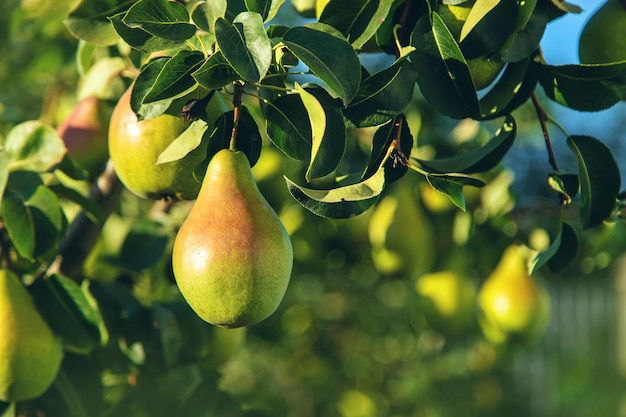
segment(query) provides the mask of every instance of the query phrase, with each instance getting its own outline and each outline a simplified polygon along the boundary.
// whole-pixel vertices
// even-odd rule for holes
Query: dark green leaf
[[[176,53],[172,58],[168,59],[156,78],[149,92],[143,97],[143,104],[179,98],[193,90],[196,86],[196,80],[192,77],[192,73],[199,68],[205,56],[201,52],[181,50]]]
[[[101,412],[103,405],[103,389],[101,377],[101,369],[88,355],[78,354],[66,353],[63,359],[62,365],[57,378],[53,386],[67,406],[72,416],[79,417],[92,417],[97,415]]]
[[[69,31],[76,37],[90,43],[105,46],[112,45],[118,41],[119,37],[111,23],[107,18],[124,10],[129,6],[129,0],[111,0],[105,1],[79,0],[69,13],[67,18],[64,22]]]
[[[232,110],[220,115],[211,131],[206,131],[203,138],[204,141],[208,141],[207,152],[207,157],[204,162],[195,167],[194,172],[194,177],[201,182],[205,175],[208,164],[213,156],[220,150],[229,148],[233,129],[234,117],[234,111]],[[262,140],[256,122],[244,105],[241,109],[235,144],[236,149],[245,153],[248,158],[251,167],[255,165],[260,155],[262,146]]]
[[[566,267],[577,257],[579,249],[579,240],[576,232],[568,223],[562,223],[561,229],[556,237],[549,247],[537,255],[533,261],[531,271],[531,275],[546,263],[553,272],[558,272]]]
[[[502,59],[507,62],[518,62],[530,56],[538,48],[546,28],[549,18],[549,4],[540,0],[533,11],[529,20],[522,30],[515,33],[512,44],[502,52]]]
[[[163,230],[163,226],[156,222],[146,220],[135,223],[130,231],[127,235],[121,248],[118,257],[110,262],[134,272],[139,272],[156,264],[161,258],[165,251],[170,240],[168,234]]]
[[[284,0],[243,0],[248,11],[258,13],[262,18],[263,22],[267,22],[273,19],[277,13]]]
[[[494,137],[485,145],[464,154],[451,157],[429,160],[425,160],[414,158],[422,168],[432,173],[475,173],[488,171],[497,165],[508,151],[514,142],[516,135],[516,123],[512,116],[507,116],[504,121],[502,126],[496,133]]]
[[[413,86],[418,78],[414,65],[404,59],[400,59],[389,67],[366,78],[362,83],[357,94],[344,112],[345,117],[357,127],[363,127],[379,125],[391,120],[408,106],[413,96]]]
[[[548,178],[548,182],[552,189],[560,193],[563,197],[564,201],[568,204],[570,204],[572,199],[575,197],[578,192],[579,188],[579,182],[578,175],[574,174],[556,172],[552,172]]]
[[[611,151],[607,146],[597,139],[587,136],[570,136],[566,141],[578,160],[578,173],[580,185],[580,210],[579,219],[581,227],[585,229],[599,225],[610,216],[614,209],[621,185],[621,176],[619,168]]]
[[[507,64],[502,73],[496,82],[480,100],[480,105],[482,118],[493,118],[503,116],[511,113],[518,104],[527,100],[534,90],[535,84],[532,84],[532,88],[520,88],[520,85],[524,86],[525,81],[528,75],[530,57],[519,62]]]
[[[448,196],[455,205],[464,211],[466,210],[466,205],[463,190],[463,186],[468,185],[476,187],[481,187],[485,185],[482,181],[472,177],[459,174],[446,174],[442,175],[436,174],[430,174],[426,176],[427,180],[432,187]]]
[[[215,33],[215,22],[219,17],[224,18],[227,10],[227,0],[214,0],[208,1],[198,2],[194,7],[191,14],[193,22],[201,29],[210,33]]]
[[[489,56],[499,51],[517,30],[517,22],[520,9],[517,1],[503,1],[477,0],[472,7],[470,12],[462,28],[460,36],[460,47],[467,60],[470,59],[485,56]]]
[[[10,161],[10,157],[4,148],[0,147],[0,207],[2,202],[2,196],[4,195],[4,191],[8,180],[9,172],[9,168],[8,166]]]
[[[329,2],[324,9],[319,19],[320,22],[333,26],[343,34],[349,41],[355,49],[360,49],[376,32],[388,16],[393,0],[357,0],[348,2],[344,1],[333,1]]]
[[[182,337],[179,326],[173,313],[169,310],[157,302],[153,302],[151,307],[154,321],[158,327],[163,355],[166,366],[170,368],[174,367],[179,361],[181,347],[183,343]]]
[[[140,120],[153,118],[162,114],[167,110],[171,103],[169,100],[150,104],[144,104],[144,99],[151,91],[159,75],[170,58],[168,57],[162,57],[153,60],[143,66],[132,87],[130,102],[131,109],[135,112]]]
[[[556,66],[534,63],[538,68],[539,80],[548,97],[557,102],[572,109],[583,111],[597,111],[606,109],[621,101],[626,99],[626,62],[622,61],[617,63],[589,65],[568,65]]]
[[[217,51],[204,61],[201,67],[192,74],[198,84],[207,89],[218,89],[231,83],[239,78],[239,76],[224,57],[221,51]]]
[[[196,31],[195,25],[188,23],[189,19],[189,15],[184,5],[180,3],[166,0],[139,0],[129,9],[123,19],[124,24],[131,28],[139,28],[152,35],[165,39],[173,41],[183,41],[193,36]]]
[[[311,140],[311,149],[310,162],[304,178],[309,181],[326,176],[335,170],[343,157],[346,145],[346,131],[340,106],[326,91],[319,87],[305,89],[298,86],[298,91],[309,116],[312,135]]]
[[[123,12],[109,17],[109,19],[119,36],[130,46],[138,50],[146,52],[156,52],[172,48],[179,45],[184,41],[166,39],[155,36],[140,28],[132,28],[125,24],[123,20],[127,12]]]
[[[261,17],[257,13],[243,12],[237,16],[233,23],[229,22],[222,18],[218,18],[215,23],[215,36],[220,49],[224,57],[244,81],[259,82],[266,74],[271,63],[272,55],[271,43],[265,31]]]
[[[5,227],[13,244],[21,256],[32,259],[40,256],[57,243],[59,235],[64,223],[62,211],[56,195],[44,185],[38,175],[31,171],[17,171],[9,175],[6,193],[3,199],[2,210],[2,216]]]
[[[66,348],[76,352],[87,353],[99,344],[103,338],[100,331],[100,317],[98,312],[90,302],[87,295],[87,289],[80,286],[73,281],[58,274],[54,274],[50,277],[36,280],[31,286],[33,298],[37,307],[56,334],[63,338]]]
[[[320,217],[339,219],[344,219],[356,216],[362,213],[374,204],[379,198],[385,184],[384,170],[381,168],[372,176],[364,181],[358,183],[327,190],[319,190],[302,187],[285,177],[289,191],[294,198],[304,207]]]
[[[284,34],[283,41],[290,51],[301,61],[318,77],[327,84],[330,89],[341,98],[345,106],[351,102],[358,90],[361,78],[361,67],[359,59],[353,48],[338,31],[330,26],[319,23],[314,23],[306,26],[300,26],[292,28]]]
[[[303,161],[308,161],[311,154],[311,144],[310,139],[312,135],[307,111],[299,95],[295,94],[288,94],[277,98],[266,108],[266,116],[267,120],[266,127],[268,136],[275,145],[289,157]]]
[[[458,45],[441,18],[437,13],[432,13],[432,23],[426,15],[418,20],[411,37],[411,44],[415,49],[410,55],[411,60],[417,69],[417,82],[425,98],[440,112],[454,118],[479,117],[479,105],[471,76],[465,59]]]
[[[361,179],[367,179],[380,168],[382,163],[385,171],[385,182],[388,184],[402,177],[409,168],[396,158],[407,157],[410,153],[413,146],[413,138],[411,134],[405,118],[403,117],[393,122],[389,122],[379,127],[375,133],[373,138],[369,161]],[[402,155],[393,154],[385,161],[391,145],[396,139],[400,139],[400,149]]]
[[[53,128],[39,121],[27,121],[16,126],[10,131],[4,142],[4,152],[9,158],[9,162],[8,167],[9,171],[26,170],[31,170],[39,172],[44,172],[49,170],[61,162],[65,155],[66,151],[65,146],[62,140]]]

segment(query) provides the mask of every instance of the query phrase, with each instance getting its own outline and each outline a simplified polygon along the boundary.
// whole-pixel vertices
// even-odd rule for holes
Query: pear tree
[[[623,0],[607,0],[585,27],[581,39],[564,39],[579,52],[581,63],[553,64],[541,53],[548,26],[582,9],[562,0],[78,0],[62,10],[63,40],[72,47],[71,75],[75,108],[59,116],[49,108],[62,107],[60,98],[40,116],[0,123],[0,276],[11,282],[0,289],[0,359],[18,357],[18,367],[2,362],[0,416],[213,415],[261,415],[267,404],[244,389],[222,390],[219,371],[245,343],[246,325],[264,342],[307,333],[307,347],[328,321],[374,323],[401,310],[419,328],[448,337],[474,331],[496,345],[533,343],[545,333],[550,317],[550,299],[537,275],[556,276],[580,265],[582,254],[595,251],[595,232],[623,240],[625,194],[619,164],[602,131],[595,136],[569,132],[567,120],[556,120],[550,109],[562,107],[576,113],[598,112],[621,106],[626,98],[626,5]],[[545,190],[541,214],[515,208],[511,190],[515,183],[505,165],[531,127],[539,133],[546,161],[532,161],[546,175],[532,179]],[[332,290],[323,298],[317,285],[299,286],[315,271],[322,275],[351,262],[370,265],[348,298]],[[31,349],[7,317],[17,321],[37,318],[29,338],[41,341],[40,369],[22,362]],[[375,410],[376,400],[354,389],[337,398],[338,410]],[[407,291],[390,289],[374,301],[366,292],[370,276],[384,277]],[[515,296],[515,285],[529,297],[514,313],[498,308],[495,298]],[[24,2],[10,18],[38,15],[36,2]],[[456,126],[457,141],[441,134],[441,126]],[[367,316],[377,301],[384,306]]]

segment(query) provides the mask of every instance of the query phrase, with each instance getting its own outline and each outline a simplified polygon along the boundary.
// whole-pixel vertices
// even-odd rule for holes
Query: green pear
[[[57,132],[64,142],[70,157],[82,168],[93,174],[102,169],[108,158],[108,127],[112,109],[107,103],[94,96],[89,96],[79,101],[71,112],[57,128]]]
[[[180,108],[176,108],[155,118],[139,121],[130,105],[131,89],[129,88],[120,99],[113,112],[109,128],[109,153],[117,175],[126,188],[140,197],[153,199],[170,198],[178,200],[191,200],[197,197],[201,185],[193,176],[193,169],[206,157],[206,145],[196,148],[180,160],[160,164],[156,164],[158,157],[190,124],[180,117]]]
[[[550,300],[547,292],[540,282],[529,275],[525,260],[519,248],[515,245],[511,245],[504,252],[498,264],[484,282],[478,293],[479,323],[487,339],[495,343],[502,343],[508,341],[524,343],[532,342],[544,333],[549,322],[550,314]]]
[[[56,377],[62,360],[62,349],[61,344],[36,309],[32,299],[16,275],[7,270],[0,270],[0,400],[7,402],[22,401],[40,396],[47,390]]]
[[[435,258],[433,230],[419,201],[412,183],[407,180],[396,183],[390,188],[388,192],[375,206],[368,223],[368,236],[371,248],[371,254],[374,265],[379,273],[389,275],[409,275],[413,273],[419,273],[429,270]]]
[[[454,270],[445,270],[436,272],[427,273],[419,277],[415,286],[417,292],[420,296],[422,310],[427,321],[433,328],[445,334],[453,334],[467,328],[475,316],[474,310],[476,291],[474,284],[466,275]]]
[[[173,249],[172,260],[175,279],[182,294],[194,311],[203,319],[212,324],[228,328],[242,327],[256,323],[268,317],[276,310],[284,295],[290,278],[293,261],[293,251],[290,239],[281,221],[257,188],[247,157],[243,152],[223,149],[214,155],[209,164],[198,197],[176,236]]]
[[[594,12],[585,25],[581,34],[579,42],[579,54],[580,62],[584,64],[600,64],[626,60],[626,1],[622,0],[608,0],[595,12]]]

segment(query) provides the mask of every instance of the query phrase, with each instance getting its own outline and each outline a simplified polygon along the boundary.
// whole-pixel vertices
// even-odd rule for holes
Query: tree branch
[[[533,104],[537,113],[541,126],[548,153],[549,162],[552,167],[554,171],[559,171],[558,167],[554,153],[552,147],[548,129],[547,124],[548,118],[547,114],[539,102],[534,92],[531,96]]]
[[[88,217],[83,209],[72,223],[65,238],[61,243],[56,261],[52,264],[51,269],[57,268],[62,273],[70,278],[77,279],[81,276],[83,263],[93,248],[101,232],[101,226]],[[112,162],[109,160],[108,164],[90,190],[89,197],[101,210],[103,223],[107,219],[116,207],[120,197],[123,187],[115,173]]]

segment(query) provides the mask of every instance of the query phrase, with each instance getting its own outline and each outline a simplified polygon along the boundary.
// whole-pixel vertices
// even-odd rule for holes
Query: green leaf
[[[179,361],[181,348],[183,343],[181,332],[174,313],[157,302],[152,302],[151,309],[153,315],[154,321],[158,326],[164,360],[167,367],[170,368],[174,367]]]
[[[312,133],[311,140],[311,151],[310,162],[304,178],[309,181],[326,176],[336,169],[343,156],[346,145],[346,131],[345,126],[340,108],[324,89],[318,88],[305,89],[296,84],[296,88],[308,113]]]
[[[104,341],[100,331],[101,323],[100,316],[94,305],[90,300],[90,296],[86,288],[80,286],[75,282],[57,273],[49,277],[36,280],[31,286],[31,292],[37,308],[46,319],[53,331],[63,339],[65,347],[73,352],[87,353]]]
[[[521,30],[515,33],[513,41],[501,54],[504,61],[509,62],[518,62],[530,56],[539,46],[549,20],[549,9],[550,5],[545,2],[538,2],[534,0],[534,6],[532,1],[524,1],[525,7],[534,7],[529,19]]]
[[[215,34],[218,45],[224,57],[244,81],[258,82],[265,77],[271,63],[272,55],[271,43],[265,31],[261,17],[257,13],[243,12],[231,23],[222,18],[218,18],[215,23]]]
[[[548,248],[541,252],[533,259],[532,266],[530,270],[531,275],[545,264],[548,264],[549,268],[554,272],[558,272],[562,270],[566,267],[577,257],[580,243],[576,231],[568,224],[563,222],[558,234]]]
[[[195,71],[192,75],[198,84],[207,89],[218,89],[231,83],[239,78],[239,76],[225,58],[221,51],[217,51],[204,61],[201,67]]]
[[[362,83],[356,95],[344,112],[345,117],[357,127],[365,127],[379,125],[391,120],[408,106],[413,96],[413,86],[417,79],[416,67],[405,59],[400,59],[389,67],[366,78]]]
[[[69,13],[67,18],[64,22],[69,31],[76,37],[92,44],[106,46],[115,44],[119,39],[119,37],[111,23],[107,18],[126,9],[129,4],[128,0],[109,0],[105,1],[83,0],[79,0]]]
[[[296,94],[287,94],[279,97],[267,106],[266,113],[267,124],[266,124],[267,134],[271,141],[284,153],[289,157],[303,161],[309,161],[311,153],[311,144],[310,139],[312,135],[308,114],[300,96]]]
[[[536,80],[532,83],[533,78],[531,72],[529,75],[530,57],[519,62],[507,64],[496,82],[480,100],[480,104],[481,114],[483,119],[490,119],[503,116],[509,114],[520,104],[527,101],[530,96],[535,90]]]
[[[426,178],[430,185],[438,191],[443,193],[448,196],[455,205],[464,211],[466,210],[466,205],[462,187],[468,185],[476,187],[481,187],[485,185],[481,180],[460,174],[428,174]]]
[[[557,172],[549,173],[548,182],[551,188],[561,194],[566,204],[570,204],[572,200],[576,195],[580,186],[579,181],[578,175],[574,174],[565,173]]]
[[[354,49],[360,49],[376,32],[387,18],[394,0],[354,0],[349,2],[341,1],[332,1],[327,4],[320,17],[319,21],[334,27],[342,33],[350,42]]]
[[[65,352],[61,368],[55,381],[53,387],[64,401],[72,416],[77,417],[91,417],[99,415],[103,407],[103,389],[100,366],[88,355]]]
[[[411,44],[415,49],[409,56],[412,63],[417,67],[417,82],[425,98],[441,113],[457,119],[468,117],[478,118],[480,114],[478,101],[467,63],[458,45],[439,15],[435,11],[432,15],[432,24],[427,16],[422,16],[418,21],[412,33]]]
[[[135,112],[140,120],[157,117],[165,112],[171,104],[170,100],[163,101],[149,104],[144,104],[144,99],[151,91],[158,77],[169,60],[169,57],[162,57],[152,60],[143,66],[132,87],[130,102],[131,109]]]
[[[567,141],[568,145],[575,155],[578,161],[578,173],[580,185],[580,207],[579,220],[581,227],[585,229],[599,225],[611,215],[615,207],[621,184],[621,176],[619,168],[611,151],[607,146],[597,139],[587,136],[570,136]]]
[[[225,18],[227,7],[227,0],[213,0],[211,1],[204,1],[196,3],[196,4],[192,10],[191,16],[194,23],[201,29],[210,33],[215,33],[215,21],[219,18]]]
[[[4,225],[13,244],[21,256],[30,259],[36,258],[44,253],[57,243],[59,235],[64,223],[62,211],[56,195],[42,183],[41,178],[35,173],[31,171],[17,171],[9,175],[6,192],[2,204],[2,216]]]
[[[53,128],[39,121],[27,121],[16,126],[11,130],[5,140],[4,147],[4,151],[9,157],[9,171],[26,170],[31,170],[39,172],[44,172],[51,169],[61,162],[66,152],[65,146],[62,140]]]
[[[127,235],[119,252],[119,256],[114,259],[110,259],[110,262],[125,269],[135,272],[140,272],[154,265],[160,260],[166,249],[170,239],[160,223],[148,220],[145,220],[135,223]]]
[[[166,0],[139,0],[129,9],[123,19],[124,24],[131,28],[139,28],[152,35],[168,40],[181,42],[193,36],[196,31],[195,25],[189,23],[189,15],[184,5],[180,3]]]
[[[166,39],[155,36],[140,28],[132,28],[123,22],[127,12],[122,12],[109,17],[109,19],[119,36],[131,47],[144,52],[156,52],[176,47],[184,41]]]
[[[284,0],[244,0],[245,4],[248,11],[257,13],[262,16],[263,22],[267,22],[273,19],[277,14],[279,9],[284,2]]]
[[[201,119],[193,121],[188,128],[173,141],[168,146],[159,156],[155,164],[159,164],[171,162],[179,160],[195,149],[201,144],[203,135],[208,127],[207,123]]]
[[[581,111],[597,111],[606,109],[621,101],[626,99],[626,60],[619,63],[586,65],[568,65],[556,66],[534,63],[538,67],[539,81],[549,98],[567,107]]]
[[[362,180],[368,178],[376,172],[382,164],[385,171],[385,182],[388,184],[402,177],[408,169],[408,167],[395,159],[400,155],[391,155],[385,162],[385,159],[394,140],[400,139],[400,149],[405,158],[409,155],[413,146],[413,138],[410,132],[408,125],[404,116],[394,122],[389,122],[379,127],[374,134],[370,156],[367,166],[362,176]],[[398,123],[400,130],[398,133]]]
[[[197,85],[192,73],[199,68],[205,56],[201,52],[181,50],[179,51],[163,65],[150,90],[143,98],[143,104],[179,98],[193,90]]]
[[[468,59],[492,55],[500,50],[517,30],[518,16],[520,12],[520,8],[517,1],[501,0],[476,0],[461,30],[459,43],[464,55]]]
[[[353,48],[338,31],[330,26],[320,23],[315,23],[304,26],[293,27],[284,34],[283,41],[287,48],[330,88],[332,92],[339,96],[345,105],[351,102],[358,90],[361,79],[361,67],[359,59]]]
[[[9,175],[9,167],[10,157],[6,151],[0,145],[0,205],[1,207],[2,200]]]
[[[374,204],[379,198],[385,184],[384,170],[381,168],[371,177],[361,182],[327,190],[319,190],[302,187],[296,184],[286,177],[285,178],[290,193],[301,205],[318,216],[327,218],[342,219],[353,217],[362,213]]]
[[[234,124],[234,111],[232,110],[220,115],[216,121],[211,132],[205,132],[203,140],[208,140],[207,152],[207,156],[203,163],[198,164],[194,170],[194,176],[200,183],[205,175],[208,164],[213,156],[220,150],[229,148]],[[256,122],[244,105],[240,111],[235,147],[246,154],[251,167],[255,165],[260,156],[262,145],[262,139]]]
[[[507,116],[504,121],[502,127],[498,130],[493,138],[485,145],[463,154],[451,157],[429,160],[414,158],[412,160],[417,161],[422,168],[431,173],[474,173],[487,171],[495,167],[502,159],[514,142],[516,135],[516,123],[512,116]]]
[[[71,188],[59,183],[55,184],[51,184],[48,186],[59,198],[74,202],[80,206],[85,211],[87,215],[93,222],[102,226],[104,221],[102,211],[95,201],[84,195],[75,188]]]

